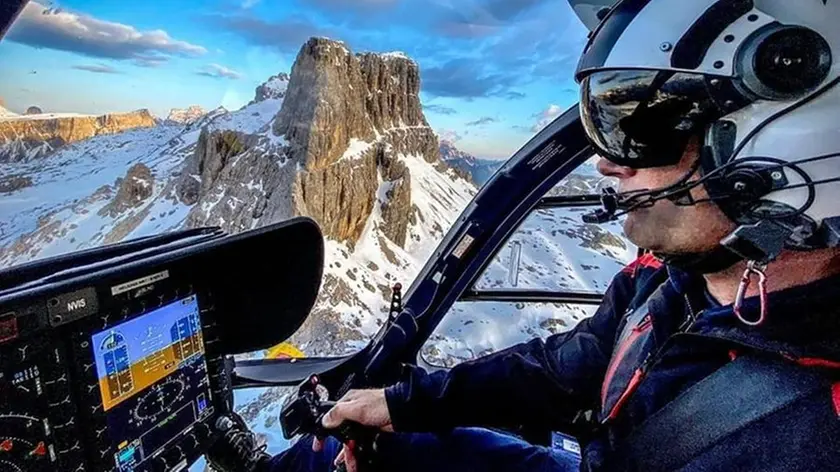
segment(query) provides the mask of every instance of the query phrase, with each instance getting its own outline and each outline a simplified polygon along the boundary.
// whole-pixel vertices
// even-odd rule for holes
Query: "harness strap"
[[[731,434],[808,396],[823,388],[828,388],[825,378],[813,369],[807,369],[781,360],[745,355],[729,363],[684,392],[641,424],[627,439],[626,452],[635,469],[654,472],[678,469]]]

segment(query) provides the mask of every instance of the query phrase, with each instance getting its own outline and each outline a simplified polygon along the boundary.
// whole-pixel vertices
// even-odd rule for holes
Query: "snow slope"
[[[539,210],[530,214],[499,251],[475,285],[475,290],[539,290],[553,292],[603,293],[615,275],[636,257],[636,247],[623,236],[621,222],[596,225],[582,223],[582,218],[591,208],[559,208]],[[571,329],[581,320],[593,314],[596,306],[545,303],[457,302],[421,351],[422,359],[435,366],[448,367],[500,350],[536,337],[545,337]],[[596,172],[593,159],[577,169],[552,189],[548,194],[570,196],[596,193],[600,187],[612,183]]]
[[[0,163],[0,175],[18,175],[32,179],[32,185],[0,198],[0,264],[7,266],[72,251],[98,246],[106,243],[173,230],[181,227],[190,208],[178,201],[174,194],[174,177],[187,156],[194,151],[202,126],[253,133],[267,126],[282,104],[282,99],[256,103],[234,112],[215,110],[192,126],[159,126],[100,136],[66,146],[47,159],[23,163]],[[111,198],[117,187],[116,180],[123,177],[129,168],[136,163],[143,163],[151,169],[154,179],[153,195],[141,206],[116,216],[102,215],[99,211]],[[130,232],[121,235],[120,224],[128,222],[139,217],[143,221]]]
[[[616,223],[605,225],[585,225],[580,220],[586,209],[553,209],[534,212],[522,225],[498,253],[476,284],[476,290],[541,290],[551,292],[603,293],[616,273],[635,258],[636,248],[621,236],[621,226]],[[593,314],[596,306],[552,303],[458,302],[439,326],[421,353],[425,361],[435,365],[448,367],[500,350],[536,337],[544,337],[571,329],[581,320]]]

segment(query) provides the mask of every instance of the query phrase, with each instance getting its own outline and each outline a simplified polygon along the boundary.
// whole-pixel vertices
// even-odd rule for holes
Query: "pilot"
[[[840,0],[624,0],[605,13],[583,54],[576,76],[581,88],[580,110],[585,130],[600,159],[598,171],[619,181],[617,194],[604,195],[611,204],[595,218],[604,221],[624,212],[626,237],[648,252],[615,276],[597,313],[570,331],[521,344],[448,370],[428,373],[416,368],[406,380],[383,389],[351,390],[322,420],[330,428],[350,419],[381,431],[376,442],[376,469],[407,471],[510,471],[635,470],[840,471],[840,213]],[[238,447],[210,456],[211,462],[242,471],[327,471],[340,461],[352,472],[360,466],[352,448],[333,440],[302,440],[274,458],[254,449],[254,438],[241,424]],[[539,430],[573,432],[580,438],[581,456],[569,453],[568,442],[527,442],[518,432]]]

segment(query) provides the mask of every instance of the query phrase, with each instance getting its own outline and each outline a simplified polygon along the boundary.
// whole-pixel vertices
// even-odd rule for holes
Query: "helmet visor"
[[[702,132],[711,123],[725,115],[712,98],[707,82],[711,78],[698,74],[652,70],[606,70],[594,73],[584,78],[581,84],[581,114],[584,127],[590,140],[601,156],[619,165],[635,168],[659,167],[677,164],[680,160],[691,137]]]

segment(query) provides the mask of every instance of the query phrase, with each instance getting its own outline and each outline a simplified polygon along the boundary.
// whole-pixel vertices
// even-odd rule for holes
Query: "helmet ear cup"
[[[824,37],[815,31],[801,26],[786,26],[774,23],[757,31],[746,39],[739,49],[736,58],[736,70],[739,76],[741,88],[746,88],[745,92],[765,100],[786,100],[802,96],[820,86],[829,75],[833,61],[831,47]]]

